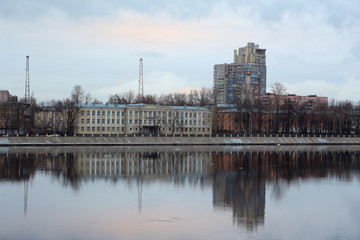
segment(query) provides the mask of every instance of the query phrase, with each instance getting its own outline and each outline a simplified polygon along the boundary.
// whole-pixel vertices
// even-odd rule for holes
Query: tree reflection
[[[0,153],[0,181],[13,181],[26,183],[39,172],[49,174],[66,188],[69,187],[75,191],[80,191],[83,183],[94,180],[101,180],[110,181],[114,184],[125,181],[129,188],[137,188],[139,196],[138,201],[140,212],[142,201],[142,189],[155,182],[171,184],[175,187],[180,186],[206,188],[212,187],[214,209],[224,211],[231,211],[234,224],[241,226],[250,231],[256,230],[260,226],[264,225],[265,212],[266,188],[276,200],[281,200],[290,185],[303,181],[323,179],[335,179],[339,181],[351,181],[355,179],[360,179],[360,153],[356,151],[334,151],[316,150],[304,148],[297,150],[262,149],[261,151],[250,148],[243,151],[232,151],[232,148],[220,152],[209,149],[208,151],[199,151],[195,148],[174,150],[170,148],[156,151],[144,151],[140,148],[118,150],[114,148],[109,150],[96,148],[94,149],[75,149],[60,152],[54,149]]]

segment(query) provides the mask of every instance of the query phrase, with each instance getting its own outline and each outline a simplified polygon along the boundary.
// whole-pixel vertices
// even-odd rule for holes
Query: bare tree
[[[75,120],[77,115],[80,110],[80,109],[79,105],[75,103],[72,99],[68,98],[67,98],[62,101],[62,105],[61,107],[63,110],[63,115],[66,127],[66,132],[69,136],[74,134],[75,124]]]
[[[182,93],[175,93],[174,96],[174,105],[179,106],[183,106],[187,104],[187,98],[186,94]]]
[[[90,103],[93,99],[90,93],[87,93],[85,97],[85,103]]]
[[[158,103],[161,105],[165,105],[170,106],[174,105],[175,100],[174,99],[174,95],[170,93],[171,94],[168,94],[164,95],[164,94],[159,97]]]
[[[76,104],[80,104],[84,102],[86,97],[85,92],[81,86],[79,85],[75,85],[73,88],[73,89],[71,93],[71,98],[70,100],[74,102]]]
[[[103,102],[102,101],[95,98],[94,98],[91,103],[94,104],[103,104]]]
[[[278,132],[279,128],[279,113],[280,107],[283,103],[283,95],[286,94],[286,88],[283,84],[276,82],[275,83],[271,85],[270,90],[271,88],[271,92],[274,96],[275,100],[276,113],[275,118],[275,132]]]
[[[199,103],[199,92],[197,90],[193,89],[194,90],[190,90],[190,92],[187,97],[187,105],[192,106],[197,106]]]
[[[202,106],[210,105],[210,104],[214,103],[212,99],[213,95],[213,89],[205,88],[203,86],[199,92],[199,105]]]

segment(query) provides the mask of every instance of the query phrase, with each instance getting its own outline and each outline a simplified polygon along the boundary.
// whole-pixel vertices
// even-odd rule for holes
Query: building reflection
[[[264,225],[266,200],[266,193],[280,200],[290,185],[299,181],[307,181],[313,179],[336,179],[340,181],[350,181],[356,178],[360,179],[360,152],[353,150],[344,151],[340,150],[304,149],[299,150],[289,149],[276,150],[264,148],[236,149],[213,149],[209,148],[199,151],[195,148],[189,149],[175,149],[169,148],[149,150],[145,151],[141,148],[123,149],[119,150],[115,148],[107,149],[94,148],[90,151],[78,149],[59,151],[51,149],[21,152],[17,151],[0,153],[0,181],[11,181],[24,183],[24,210],[26,214],[27,204],[27,184],[39,171],[49,175],[56,179],[65,187],[70,187],[78,192],[81,188],[81,184],[98,179],[110,180],[115,184],[119,181],[126,181],[129,185],[138,187],[138,198],[139,210],[141,212],[143,184],[150,184],[154,182],[164,182],[168,184],[198,186],[202,188],[212,188],[214,210],[219,211],[232,212],[233,223],[251,231],[255,230]]]
[[[261,160],[252,159],[252,152],[238,153],[220,152],[222,153],[213,154],[213,158],[216,170],[214,174],[213,187],[213,200],[215,208],[220,209],[230,208],[232,210],[233,222],[245,227],[248,230],[253,230],[264,224],[265,208],[265,174],[263,170],[263,164],[261,164]]]

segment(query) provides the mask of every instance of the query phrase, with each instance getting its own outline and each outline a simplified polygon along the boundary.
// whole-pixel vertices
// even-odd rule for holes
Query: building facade
[[[317,95],[299,96],[298,96],[294,94],[287,94],[289,95],[285,95],[279,96],[280,101],[279,103],[282,108],[290,107],[294,109],[313,110],[318,110],[321,108],[327,109],[328,105],[328,97],[318,97]],[[266,94],[261,96],[261,101],[264,108],[268,109],[275,105],[276,103],[276,97],[278,97],[273,94],[269,93]]]
[[[0,90],[0,102],[18,102],[18,97],[10,94],[8,90]]]
[[[59,111],[57,111],[52,107],[42,107],[36,111],[34,115],[34,130],[39,134],[47,134],[64,133],[66,130],[65,125],[64,116],[63,112]]]
[[[76,119],[75,130],[75,134],[117,135],[138,134],[157,134],[170,135],[174,134],[195,135],[208,135],[212,133],[212,123],[211,112],[208,108],[184,106],[165,106],[142,104],[116,105],[115,104],[87,104],[82,105]]]
[[[259,46],[252,43],[248,43],[247,46],[234,50],[234,63],[228,64],[218,64],[214,65],[214,71],[213,75],[214,79],[214,87],[216,92],[218,104],[231,104],[241,97],[251,97],[253,101],[259,99],[259,96],[266,93],[266,55],[265,53],[266,49],[260,49]],[[244,96],[244,89],[248,89],[251,94],[248,93],[249,96]]]

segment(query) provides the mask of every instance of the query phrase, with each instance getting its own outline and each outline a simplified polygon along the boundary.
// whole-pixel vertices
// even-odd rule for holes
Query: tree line
[[[279,83],[275,83],[269,88],[274,97],[272,104],[264,104],[259,95],[256,99],[255,88],[250,83],[246,83],[239,87],[238,93],[233,102],[232,106],[237,112],[232,120],[236,128],[230,132],[239,133],[312,133],[339,134],[360,134],[360,102],[356,103],[348,100],[339,101],[331,99],[327,105],[317,104],[311,109],[300,103],[296,104],[285,101],[286,87]],[[82,104],[103,104],[98,99],[94,98],[79,85],[75,85],[69,96],[62,100],[53,100],[45,102],[38,102],[32,97],[31,106],[26,105],[23,99],[18,101],[24,105],[12,105],[8,103],[0,103],[0,112],[2,124],[2,133],[8,133],[8,129],[16,129],[19,134],[22,128],[24,133],[52,133],[74,135],[75,120]],[[220,133],[230,131],[219,128],[220,122],[218,115],[225,109],[217,107],[217,91],[213,88],[202,88],[198,90],[192,90],[187,93],[172,93],[159,95],[149,94],[140,97],[132,91],[110,95],[106,104],[134,104],[138,103],[177,106],[207,106],[211,108],[213,113],[213,133]],[[35,114],[43,111],[48,113],[43,120],[34,121]],[[29,108],[31,114],[21,117],[25,112],[29,112]]]
[[[234,100],[234,109],[226,112],[232,112],[232,114],[228,114],[222,109],[217,108],[216,115],[214,122],[215,127],[213,132],[224,133],[273,133],[324,134],[360,134],[360,101],[356,103],[348,100],[339,100],[330,99],[327,103],[315,102],[311,105],[307,102],[291,102],[287,96],[286,88],[283,84],[275,82],[270,88],[272,100],[264,103],[263,96],[258,96],[258,98],[254,98],[254,89],[245,84],[240,87],[239,93]],[[229,121],[233,124],[231,128],[224,128],[219,121]]]

